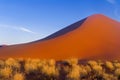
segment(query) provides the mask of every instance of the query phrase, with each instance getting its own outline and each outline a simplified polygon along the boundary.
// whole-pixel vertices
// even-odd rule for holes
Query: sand
[[[31,58],[50,59],[54,59],[58,60],[71,58],[88,59],[116,59],[120,57],[120,23],[105,16],[100,14],[95,14],[88,17],[83,21],[83,20],[76,23],[73,24],[75,25],[70,25],[74,27],[73,29],[69,29],[69,26],[66,28],[68,29],[67,32],[61,31],[65,33],[64,34],[59,31],[59,33],[55,34],[53,34],[58,36],[49,37],[50,37],[44,39],[29,43],[23,44],[13,45],[5,47],[1,47],[0,50],[0,58],[7,58],[11,57],[16,58]],[[74,26],[77,25],[76,28]],[[60,34],[58,35],[56,34]]]

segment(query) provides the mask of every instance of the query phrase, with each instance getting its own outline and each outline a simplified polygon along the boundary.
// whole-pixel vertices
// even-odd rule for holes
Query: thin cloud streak
[[[118,0],[106,0],[107,2],[113,5],[115,9],[113,11],[114,15],[118,18],[120,18],[120,14],[119,9],[120,11],[119,6],[118,7],[116,1]]]
[[[119,9],[117,8],[115,8],[114,13],[116,17],[120,18],[120,16]]]
[[[11,29],[18,30],[28,33],[35,34],[39,34],[31,30],[26,28],[27,27],[19,27],[7,25],[0,25],[0,28],[7,28]]]
[[[37,33],[30,30],[24,27],[19,27],[20,30],[26,32],[34,34],[38,34]]]
[[[105,0],[108,2],[112,4],[115,4],[117,2],[114,0]]]

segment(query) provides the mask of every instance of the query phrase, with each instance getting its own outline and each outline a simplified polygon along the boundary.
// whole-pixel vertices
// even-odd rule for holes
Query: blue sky
[[[16,44],[30,42],[36,40],[38,40],[63,28],[75,22],[93,14],[97,14],[98,13],[103,14],[112,18],[116,20],[120,21],[120,0],[0,0],[0,44]]]

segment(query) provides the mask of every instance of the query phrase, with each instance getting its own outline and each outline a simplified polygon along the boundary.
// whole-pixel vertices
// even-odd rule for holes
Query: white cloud
[[[19,27],[20,30],[26,32],[34,34],[38,34],[35,32],[31,31],[31,30],[24,27]]]
[[[108,0],[106,1],[112,4],[115,4],[117,2],[114,0]]]
[[[19,25],[19,27],[8,25],[0,25],[1,28],[7,28],[11,29],[18,30],[28,33],[34,34],[38,34],[37,33],[31,30],[26,28],[27,27],[20,27]]]
[[[115,8],[114,13],[116,17],[120,18],[120,15],[119,8]]]
[[[117,18],[120,18],[120,8],[116,1],[118,0],[105,0],[108,2],[113,5],[114,8],[113,13]]]

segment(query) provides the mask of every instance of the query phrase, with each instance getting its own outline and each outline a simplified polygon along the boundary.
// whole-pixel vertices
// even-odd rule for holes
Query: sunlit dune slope
[[[62,59],[71,58],[90,59],[90,58],[99,59],[108,59],[119,58],[120,56],[120,23],[105,16],[100,14],[97,14],[90,16],[83,20],[69,26],[67,28],[57,32],[56,33],[45,38],[44,39],[29,43],[25,44],[14,45],[0,48],[0,58],[6,58],[10,57],[19,58],[23,57],[24,58],[33,58],[50,59],[54,59],[58,60]]]

